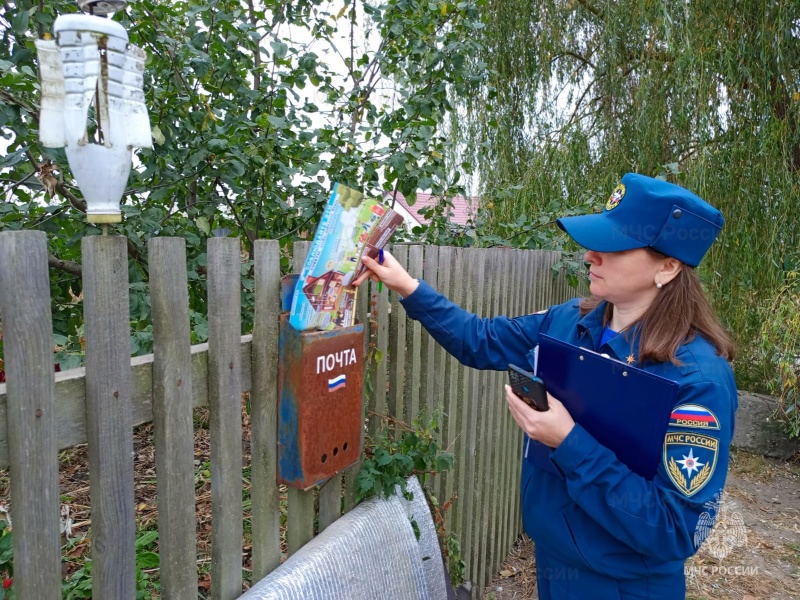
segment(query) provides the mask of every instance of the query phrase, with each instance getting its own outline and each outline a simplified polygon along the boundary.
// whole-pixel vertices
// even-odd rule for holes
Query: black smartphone
[[[547,399],[546,388],[543,380],[513,364],[508,364],[508,370],[509,378],[512,391],[530,406],[538,411],[547,411],[549,407]]]

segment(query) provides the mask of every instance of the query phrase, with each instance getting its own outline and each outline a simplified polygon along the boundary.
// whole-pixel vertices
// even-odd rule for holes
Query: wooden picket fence
[[[155,354],[129,358],[128,271],[125,237],[91,236],[82,241],[83,293],[86,347],[85,368],[52,374],[52,332],[46,235],[42,232],[0,232],[0,298],[7,384],[0,384],[0,466],[10,468],[14,540],[14,584],[18,600],[61,598],[58,451],[88,441],[94,598],[131,600],[135,595],[135,532],[133,426],[153,421],[156,459],[161,596],[168,599],[198,598],[193,432],[192,409],[206,404],[210,410],[212,517],[211,598],[233,600],[243,594],[242,559],[243,538],[241,393],[250,393],[252,580],[257,581],[281,564],[279,491],[276,481],[276,426],[280,293],[279,242],[256,241],[254,264],[256,302],[252,335],[241,336],[240,242],[232,238],[214,238],[207,241],[209,343],[190,346],[185,243],[180,238],[154,238],[149,241],[149,268]],[[506,373],[470,370],[456,363],[416,322],[407,319],[396,295],[365,286],[358,294],[358,319],[368,324],[364,350],[371,344],[385,359],[367,364],[372,393],[363,394],[371,431],[378,429],[383,413],[411,423],[423,409],[443,408],[442,443],[456,455],[455,468],[432,480],[439,499],[454,499],[446,523],[460,538],[469,580],[481,591],[505,557],[521,530],[519,495],[521,434],[506,408],[502,390]],[[392,251],[399,261],[466,309],[483,316],[528,314],[575,295],[563,277],[552,277],[559,253],[505,249],[472,249],[398,244]],[[286,532],[289,555],[313,538],[315,517],[320,531],[353,506],[356,466],[320,485],[315,493],[289,489]],[[295,246],[294,270],[299,271],[309,246],[306,242]]]

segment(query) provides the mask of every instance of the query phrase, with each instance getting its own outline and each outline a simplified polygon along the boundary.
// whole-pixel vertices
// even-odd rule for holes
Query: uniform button
[[[680,209],[675,209],[672,214],[672,215],[675,219],[679,219],[681,217],[682,213]]]

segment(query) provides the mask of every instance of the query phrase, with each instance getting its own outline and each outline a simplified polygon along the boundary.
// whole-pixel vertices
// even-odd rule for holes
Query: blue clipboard
[[[573,418],[601,444],[614,452],[618,459],[639,475],[652,480],[660,463],[665,434],[677,396],[679,386],[676,382],[590,350],[541,334],[539,338],[537,374],[545,383],[548,392],[563,403]],[[551,448],[528,438],[526,442],[526,459],[547,470],[555,473],[556,469],[550,458]]]

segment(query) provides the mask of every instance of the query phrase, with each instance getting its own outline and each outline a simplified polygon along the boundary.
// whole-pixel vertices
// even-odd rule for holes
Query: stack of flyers
[[[351,283],[366,269],[361,263],[361,257],[365,254],[374,258],[388,241],[391,235],[403,221],[403,217],[377,199],[365,198],[362,193],[337,183],[334,187],[320,221],[309,253],[299,277],[292,301],[289,323],[299,331],[314,329],[323,330],[352,326],[355,322],[355,307],[356,289]]]

